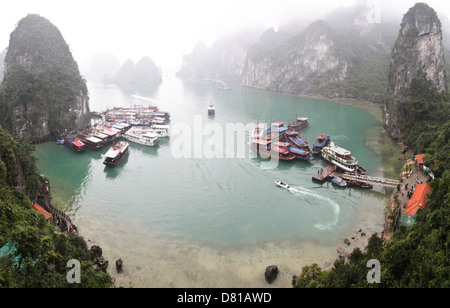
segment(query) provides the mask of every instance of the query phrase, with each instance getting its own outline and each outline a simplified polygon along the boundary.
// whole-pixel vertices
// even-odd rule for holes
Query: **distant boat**
[[[275,185],[279,187],[284,188],[288,190],[290,189],[290,186],[287,184],[281,181],[277,180],[276,182],[275,180]]]
[[[111,147],[105,155],[104,165],[105,163],[105,165],[114,167],[117,166],[124,161],[129,151],[129,143],[124,141],[121,141]]]
[[[288,128],[296,130],[299,130],[308,126],[309,125],[308,118],[304,117],[298,117],[296,121],[293,122],[288,124]]]
[[[208,114],[211,115],[215,115],[215,106],[212,104],[211,103],[208,107]]]

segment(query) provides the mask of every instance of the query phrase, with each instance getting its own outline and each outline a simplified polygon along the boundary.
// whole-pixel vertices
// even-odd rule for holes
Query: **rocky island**
[[[2,85],[3,98],[0,108],[2,115],[0,123],[11,132],[15,138],[23,138],[32,142],[36,142],[58,136],[65,130],[76,130],[90,125],[89,104],[89,98],[85,80],[81,76],[77,64],[74,60],[69,47],[58,29],[46,19],[38,15],[29,15],[20,21],[11,35],[8,51],[5,57],[5,75]]]

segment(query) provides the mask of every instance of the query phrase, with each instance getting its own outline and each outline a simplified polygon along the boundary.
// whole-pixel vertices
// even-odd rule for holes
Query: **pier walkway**
[[[335,176],[338,176],[348,181],[351,180],[373,185],[377,185],[387,187],[396,187],[400,182],[398,181],[364,175],[360,175],[348,173],[341,173],[337,172],[337,166],[329,164],[327,167],[321,169],[312,177],[313,181],[320,183],[324,183],[324,182],[329,180]]]
[[[388,187],[397,187],[397,185],[401,183],[398,181],[388,179],[373,177],[368,176],[364,175],[359,175],[347,173],[343,174],[340,174],[342,175],[340,176],[346,180],[352,180],[368,184],[383,186]]]
[[[48,179],[42,179],[42,184],[40,197],[37,198],[34,203],[35,203],[40,199],[44,209],[53,215],[53,216],[56,221],[56,225],[60,227],[62,231],[66,231],[70,233],[75,232],[73,233],[78,233],[78,229],[73,223],[68,215],[56,208],[52,206],[50,202],[51,198],[51,194],[50,185]]]

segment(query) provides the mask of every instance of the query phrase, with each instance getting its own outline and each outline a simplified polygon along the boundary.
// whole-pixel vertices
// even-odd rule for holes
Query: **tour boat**
[[[292,130],[285,133],[285,135],[286,141],[290,143],[292,147],[299,149],[304,150],[311,152],[308,142],[300,136],[299,136],[298,132]]]
[[[168,137],[170,134],[170,126],[168,125],[159,125],[155,124],[146,129],[147,133],[153,134],[159,137],[160,138],[164,137]]]
[[[80,140],[76,138],[72,137],[65,137],[64,140],[65,144],[72,150],[76,152],[82,152],[86,150],[86,147],[84,143]]]
[[[83,137],[82,139],[87,148],[91,150],[97,150],[101,148],[106,145],[106,142],[103,140],[99,138],[93,136],[89,136],[87,137]]]
[[[314,158],[309,151],[296,148],[293,147],[289,147],[290,152],[294,154],[296,158],[301,160],[310,161],[314,159]]]
[[[291,161],[295,159],[295,155],[291,153],[287,147],[276,145],[271,145],[270,141],[258,139],[254,139],[251,143],[250,148],[255,152],[264,158],[269,158],[275,155],[281,160]]]
[[[340,187],[345,187],[347,186],[347,182],[340,177],[336,176],[330,181],[334,184]]]
[[[291,123],[289,123],[288,128],[296,130],[299,130],[308,126],[309,125],[308,118],[304,117],[298,117],[297,120]]]
[[[139,129],[135,127],[124,134],[123,137],[128,140],[128,141],[147,146],[155,146],[159,143],[159,139],[157,135],[149,132],[147,130],[143,129]]]
[[[276,182],[275,180],[275,185],[288,190],[290,189],[290,186],[287,184],[281,181],[277,180]]]
[[[267,138],[270,139],[282,139],[285,133],[287,132],[288,128],[284,126],[284,122],[279,122],[275,123],[272,123],[271,127],[267,130]]]
[[[320,134],[317,139],[313,145],[313,154],[320,154],[320,153],[322,149],[323,148],[328,145],[331,139],[329,135],[324,134]]]
[[[129,151],[129,143],[124,141],[120,141],[109,149],[105,155],[104,165],[105,163],[105,165],[114,167],[117,166],[124,161]]]
[[[215,113],[215,106],[212,104],[211,103],[208,107],[208,115],[214,115]]]
[[[345,171],[355,173],[359,169],[358,162],[355,158],[351,156],[351,152],[347,150],[337,146],[333,142],[332,146],[324,147],[321,152],[323,159],[333,164],[339,168]]]

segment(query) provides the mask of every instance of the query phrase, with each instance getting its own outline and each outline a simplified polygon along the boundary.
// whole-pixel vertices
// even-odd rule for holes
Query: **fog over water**
[[[117,56],[122,63],[129,59],[137,61],[144,56],[150,56],[159,67],[176,67],[181,65],[182,55],[190,53],[194,45],[199,41],[203,41],[209,46],[221,36],[229,35],[248,28],[265,30],[270,27],[277,29],[288,23],[306,24],[324,17],[334,9],[351,5],[359,1],[353,0],[320,0],[316,1],[294,0],[229,0],[225,1],[209,0],[170,0],[160,1],[124,0],[66,1],[40,0],[18,0],[5,4],[0,13],[0,50],[7,48],[10,34],[19,20],[29,14],[38,14],[50,20],[62,33],[79,65],[87,61],[96,53],[109,52]],[[375,9],[377,17],[383,20],[393,16],[400,21],[402,15],[417,1],[409,0],[392,1],[378,0],[362,0],[366,5]],[[432,0],[426,2],[436,10],[441,17],[450,15],[450,5],[448,1]]]

